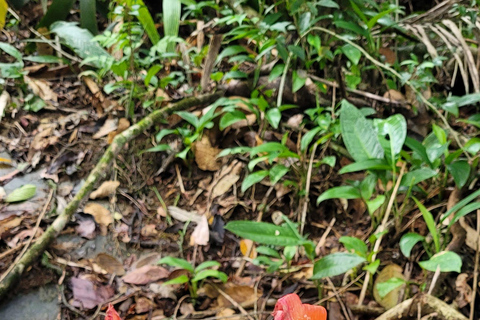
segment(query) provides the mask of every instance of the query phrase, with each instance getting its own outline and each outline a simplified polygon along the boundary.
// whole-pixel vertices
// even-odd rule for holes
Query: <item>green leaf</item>
[[[145,77],[144,81],[144,85],[148,87],[149,83],[150,84],[152,77],[156,75],[161,69],[161,65],[157,64],[154,64],[156,65],[151,66],[148,71],[146,76]]]
[[[302,60],[305,60],[305,52],[303,48],[299,46],[295,45],[289,45],[288,48],[289,51],[295,56]],[[294,93],[296,91],[295,89]]]
[[[187,260],[168,256],[161,259],[156,263],[159,264],[165,264],[170,266],[179,268],[184,269],[192,273],[194,272],[194,267]]]
[[[171,150],[170,146],[167,144],[160,144],[158,145],[153,147],[146,150],[141,151],[139,154],[141,154],[149,152],[162,152],[166,151]]]
[[[480,93],[475,93],[473,94],[469,94],[462,96],[452,96],[447,99],[448,102],[452,102],[458,105],[458,107],[461,107],[469,105],[473,105],[479,102],[480,102]]]
[[[371,200],[365,200],[370,215],[373,215],[378,208],[380,208],[380,206],[382,206],[385,201],[386,197],[383,195],[378,195],[375,199]]]
[[[408,187],[412,185],[415,185],[420,182],[431,178],[437,176],[438,172],[429,168],[420,168],[407,173],[402,177],[402,180],[400,184],[401,186]]]
[[[409,137],[408,136],[405,140],[405,145],[407,146],[413,151],[427,164],[428,164],[431,168],[432,164],[427,154],[426,149],[421,143],[416,140]]]
[[[414,232],[410,232],[402,236],[399,243],[400,249],[404,256],[408,258],[410,257],[411,253],[411,251],[416,244],[421,241],[424,241],[425,239],[424,237]]]
[[[339,174],[351,173],[352,172],[367,170],[390,170],[391,166],[383,159],[367,159],[369,160],[358,161],[360,162],[355,162],[344,167],[339,171]]]
[[[323,193],[318,197],[317,201],[317,205],[321,203],[323,201],[330,199],[338,198],[349,199],[354,199],[361,198],[361,194],[359,189],[355,187],[351,186],[338,186],[340,187],[335,187],[328,190]]]
[[[339,242],[343,244],[347,250],[351,251],[352,250],[358,255],[365,258],[367,257],[368,248],[366,244],[361,240],[355,237],[346,236],[342,236],[339,240]]]
[[[380,159],[384,157],[384,152],[381,146],[376,133],[372,126],[358,109],[346,100],[342,100],[342,103],[340,119],[341,130],[345,146],[354,160],[358,162],[370,159]]]
[[[353,64],[354,66],[358,65],[360,59],[362,54],[357,48],[350,44],[345,44],[341,49],[342,51]]]
[[[91,59],[89,60],[92,65],[98,68],[102,68],[101,58],[111,58],[110,54],[101,47],[98,43],[93,40],[93,35],[88,30],[78,27],[76,23],[70,22],[58,21],[51,25],[51,31],[60,37],[77,55],[83,59],[90,57],[91,58],[94,56],[95,60]]]
[[[186,275],[180,275],[180,276],[173,279],[167,281],[163,283],[163,285],[167,285],[182,284],[189,282],[189,277]]]
[[[471,166],[469,165],[468,161],[463,160],[459,160],[459,161],[454,162],[447,165],[447,167],[450,173],[451,173],[458,188],[462,188],[466,183],[467,182],[470,175]]]
[[[285,65],[283,64],[278,64],[276,65],[275,65],[270,73],[268,80],[270,82],[272,82],[280,76],[281,76],[285,67]]]
[[[88,30],[94,35],[98,34],[98,31],[96,15],[96,0],[80,0],[80,15],[81,27]]]
[[[339,5],[334,1],[332,0],[321,0],[317,2],[317,5],[324,7],[338,9],[340,9]]]
[[[376,286],[378,293],[381,298],[384,298],[387,294],[406,283],[407,282],[403,279],[397,278],[395,277],[381,283],[377,283]]]
[[[451,215],[456,212],[460,209],[465,206],[469,203],[474,199],[480,196],[480,189],[479,189],[468,196],[461,200],[444,214],[441,219],[440,222],[442,222]]]
[[[300,89],[305,85],[307,77],[301,77],[295,69],[292,74],[292,82],[293,80],[292,89],[293,93],[297,92]]]
[[[67,20],[66,19],[69,14],[75,0],[53,0],[45,14],[38,24],[37,28],[45,27],[49,28],[54,22]]]
[[[298,236],[289,227],[279,226],[270,223],[251,221],[230,221],[224,228],[242,238],[248,239],[262,244],[280,246],[301,245],[304,240],[298,238]]]
[[[250,174],[244,178],[244,179],[241,186],[241,191],[244,192],[252,186],[257,183],[261,181],[270,174],[267,170],[262,170]]]
[[[462,261],[459,255],[454,252],[450,251],[443,251],[438,253],[433,256],[428,260],[419,262],[419,264],[423,269],[434,272],[435,272],[438,266],[441,272],[454,272],[461,273]]]
[[[29,56],[23,57],[23,60],[39,63],[58,63],[62,62],[62,59],[58,57],[49,55],[44,55],[40,56]]]
[[[374,123],[377,127],[380,135],[384,136],[389,135],[389,140],[391,153],[391,159],[393,163],[395,159],[395,156],[399,154],[402,149],[406,139],[407,131],[407,124],[404,116],[400,114],[397,114],[383,120],[375,119]]]
[[[269,171],[269,176],[272,184],[276,184],[283,176],[289,172],[289,168],[285,167],[286,166],[279,164],[275,164]]]
[[[223,130],[227,127],[239,121],[246,119],[246,118],[245,114],[241,111],[239,110],[236,110],[226,113],[221,117],[219,125],[220,129]]]
[[[440,245],[439,238],[434,219],[431,213],[427,210],[423,204],[418,201],[415,197],[412,197],[415,202],[420,210],[422,214],[430,233],[432,236],[434,243],[436,252],[440,252]]]
[[[195,272],[198,272],[205,269],[215,267],[219,267],[222,265],[219,262],[215,261],[206,261],[202,263],[195,268]]]
[[[370,272],[371,274],[375,274],[380,264],[380,259],[376,259],[375,261],[363,267],[363,270]]]
[[[277,258],[281,258],[281,257],[277,250],[264,246],[260,246],[256,248],[257,253],[266,255],[271,256]]]
[[[277,108],[272,108],[268,110],[265,115],[267,120],[274,129],[277,129],[281,120],[281,111]]]
[[[208,269],[207,270],[203,270],[196,274],[192,280],[190,281],[195,282],[197,282],[206,278],[209,277],[217,278],[218,279],[225,283],[228,279],[228,276],[224,273],[220,271],[216,270]]]
[[[305,151],[308,147],[312,141],[315,137],[322,129],[321,127],[316,127],[304,134],[301,140],[301,151]]]
[[[199,127],[200,123],[199,118],[198,120],[197,116],[190,112],[184,111],[179,111],[175,113],[180,116],[183,119],[188,122],[192,125],[197,129]]]
[[[480,209],[480,202],[474,202],[465,206],[457,212],[452,220],[449,225],[450,226],[460,219],[462,217],[470,213],[479,209]]]
[[[170,36],[171,37],[177,37],[179,29],[181,12],[181,4],[180,0],[163,0],[163,15],[164,29],[164,33],[166,37]],[[166,49],[167,52],[175,52],[175,43],[169,42]]]
[[[35,196],[36,192],[36,186],[32,184],[26,184],[16,189],[9,194],[9,195],[3,200],[8,203],[24,201],[29,199]]]
[[[9,44],[4,42],[0,42],[0,50],[14,57],[16,60],[21,61],[22,59],[22,53],[13,46]]]
[[[464,148],[465,150],[473,155],[476,155],[480,150],[480,138],[478,138],[474,137],[476,138],[471,138],[464,146]]]
[[[314,268],[313,275],[311,279],[319,279],[336,276],[344,273],[366,261],[366,259],[356,254],[350,253],[334,253],[326,256],[319,260],[314,264]]]

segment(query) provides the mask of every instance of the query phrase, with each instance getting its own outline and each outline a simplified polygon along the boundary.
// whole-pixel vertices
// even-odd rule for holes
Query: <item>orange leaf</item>
[[[324,307],[306,304],[303,304],[297,294],[289,294],[284,296],[278,300],[275,306],[274,312],[271,314],[274,316],[274,320],[327,320],[327,313]]]
[[[106,314],[105,320],[121,320],[120,316],[118,314],[114,308],[112,304],[109,304]]]

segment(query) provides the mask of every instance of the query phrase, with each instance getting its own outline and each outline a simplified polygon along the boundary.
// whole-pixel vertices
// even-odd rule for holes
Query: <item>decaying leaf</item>
[[[234,317],[232,316],[236,313],[233,309],[229,308],[225,308],[216,313],[216,317],[220,319],[223,318],[227,318],[230,320],[239,320],[243,319],[243,317],[239,315],[238,317]]]
[[[99,139],[103,137],[116,130],[118,126],[118,119],[107,119],[102,127],[93,135],[93,139]]]
[[[253,240],[247,239],[242,239],[240,242],[240,250],[243,256],[247,256],[247,255],[250,250],[250,253],[249,258],[251,259],[255,259],[257,255],[256,249],[255,249]]]
[[[25,82],[33,92],[33,93],[41,98],[46,102],[51,101],[57,102],[58,98],[56,93],[50,88],[50,84],[47,81],[40,79],[31,78],[27,76],[24,76],[24,80]]]
[[[239,304],[245,307],[252,306],[262,295],[262,291],[254,287],[248,286],[241,286],[231,283],[227,283],[222,290],[235,301]],[[226,299],[223,295],[219,295],[217,300],[219,308],[231,307],[232,305],[230,301]]]
[[[457,278],[455,282],[456,289],[458,292],[458,294],[455,300],[457,303],[459,308],[462,308],[468,305],[472,300],[472,288],[468,285],[467,281],[469,277],[467,273],[462,273],[457,276]]]
[[[197,223],[201,222],[202,216],[198,214],[197,213],[196,211],[187,211],[183,209],[173,206],[169,206],[168,209],[169,214],[175,219],[180,221],[183,222],[191,221]]]
[[[116,190],[120,184],[120,182],[118,181],[106,181],[101,184],[101,185],[97,190],[93,191],[90,195],[90,199],[94,199],[107,197],[115,193]]]
[[[101,205],[97,203],[93,202],[88,202],[85,206],[84,210],[83,211],[84,213],[89,214],[93,216],[95,220],[95,222],[101,225],[106,226],[110,225],[113,221],[113,216],[108,209]]]
[[[378,284],[384,283],[392,279],[396,278],[400,279],[405,280],[403,273],[403,269],[398,265],[394,264],[390,264],[383,268],[376,278],[374,285],[374,297],[377,302],[386,309],[390,309],[398,304],[405,286],[404,284],[396,287],[383,297],[380,296],[378,288],[377,289]]]
[[[138,285],[143,285],[168,277],[170,271],[160,266],[147,265],[140,268],[134,270],[126,274],[122,279],[126,283]]]
[[[97,305],[102,304],[112,297],[114,293],[114,289],[109,286],[100,286],[95,284],[89,280],[77,277],[73,277],[71,280],[71,286],[73,294],[73,299],[72,306],[88,309],[96,308]]]
[[[405,96],[400,92],[396,90],[392,89],[390,89],[382,96],[385,98],[387,98],[394,101],[405,102],[406,100]]]
[[[209,240],[209,229],[208,222],[206,216],[203,215],[194,230],[191,236],[190,240],[190,244],[193,245],[195,244],[200,245],[207,245]]]
[[[221,167],[221,162],[217,157],[221,150],[217,148],[212,146],[209,139],[207,135],[204,135],[201,140],[194,142],[193,149],[195,157],[195,161],[200,169],[206,171],[218,171]]]
[[[106,253],[100,253],[96,256],[95,261],[95,263],[110,274],[115,274],[119,276],[123,276],[125,273],[124,267],[123,267],[122,263],[112,256]]]
[[[136,297],[135,302],[135,312],[138,314],[140,314],[148,312],[157,306],[156,305],[153,301],[145,297]]]
[[[110,305],[109,303],[105,318],[105,320],[121,320],[120,316],[118,314],[111,303]]]
[[[237,183],[240,178],[240,173],[243,167],[243,163],[239,161],[234,161],[230,164],[229,169],[231,166],[231,171],[220,179],[217,184],[213,188],[211,197],[214,198],[224,194],[231,189],[234,184]]]

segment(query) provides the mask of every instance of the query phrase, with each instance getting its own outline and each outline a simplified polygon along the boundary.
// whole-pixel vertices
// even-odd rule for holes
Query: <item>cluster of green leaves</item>
[[[192,298],[196,299],[198,295],[197,292],[199,287],[199,283],[209,277],[217,279],[225,283],[228,279],[228,276],[223,272],[216,270],[220,267],[220,263],[216,261],[206,261],[195,267],[191,263],[184,259],[171,257],[167,256],[158,261],[158,264],[163,264],[185,270],[188,274],[183,274],[166,282],[162,285],[187,284]]]

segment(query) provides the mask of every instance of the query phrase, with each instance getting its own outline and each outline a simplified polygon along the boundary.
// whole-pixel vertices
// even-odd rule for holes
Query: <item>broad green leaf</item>
[[[351,173],[352,172],[367,170],[389,170],[391,169],[391,165],[390,165],[383,159],[367,159],[369,160],[364,160],[347,165],[340,170],[339,174]]]
[[[257,154],[266,152],[267,153],[288,151],[288,147],[278,142],[267,142],[255,147],[251,149],[251,154],[253,155],[257,155]]]
[[[395,277],[390,279],[385,282],[379,283],[377,283],[376,287],[378,291],[379,297],[383,298],[389,293],[395,289],[401,286],[407,282],[403,279],[397,278]]]
[[[227,47],[219,54],[217,58],[217,62],[220,62],[223,58],[231,56],[234,56],[244,52],[247,52],[245,48],[243,46],[237,45],[233,45]]]
[[[275,164],[269,171],[269,176],[272,183],[272,184],[276,184],[283,176],[289,172],[289,168],[285,167],[286,166],[279,164]]]
[[[400,249],[404,256],[408,258],[410,257],[411,253],[411,251],[416,244],[421,241],[424,241],[425,239],[424,237],[414,232],[410,232],[402,236],[399,243]]]
[[[364,266],[363,269],[364,270],[370,272],[371,274],[375,274],[380,264],[380,259],[376,259],[375,261],[369,264]]]
[[[257,253],[266,255],[271,256],[277,258],[281,258],[281,257],[277,250],[264,246],[260,246],[256,248]]]
[[[161,259],[156,263],[159,264],[165,264],[170,266],[179,268],[184,269],[192,273],[194,272],[194,267],[187,260],[168,256]]]
[[[190,112],[184,111],[179,111],[175,113],[180,116],[183,119],[188,122],[192,125],[197,129],[199,127],[200,123],[199,118],[198,120],[197,116]]]
[[[461,200],[444,214],[441,219],[440,222],[442,222],[451,215],[458,211],[458,210],[462,208],[472,201],[474,199],[480,196],[480,189],[479,189],[468,196]]]
[[[472,94],[468,94],[463,96],[452,96],[447,99],[448,102],[452,102],[457,104],[459,108],[460,107],[461,107],[469,105],[473,105],[479,102],[480,102],[480,93],[476,93]]]
[[[215,261],[206,261],[202,263],[195,268],[195,272],[198,272],[205,269],[215,267],[219,267],[222,265],[219,262]]]
[[[377,209],[381,207],[384,203],[386,198],[384,195],[378,195],[375,199],[371,200],[365,200],[365,201],[367,205],[368,211],[370,215],[373,215]]]
[[[450,173],[451,173],[458,188],[462,188],[466,183],[467,182],[470,175],[471,167],[468,162],[468,161],[463,160],[459,160],[459,161],[454,162],[447,165],[447,167]]]
[[[155,26],[155,23],[148,9],[142,0],[129,0],[129,6],[135,5],[139,6],[137,19],[138,19],[149,38],[152,44],[155,45],[160,41],[160,36]],[[170,13],[170,8],[166,8],[169,15]],[[164,16],[165,14],[165,7],[163,7]],[[164,33],[166,36],[171,34]],[[165,17],[164,19],[164,25],[165,23]],[[177,36],[176,32],[174,35]],[[174,0],[170,2],[175,2]]]
[[[319,279],[336,276],[344,273],[366,261],[366,259],[356,254],[352,253],[345,253],[341,252],[339,253],[334,253],[326,256],[315,262],[314,267],[313,275],[311,279]]]
[[[203,270],[196,274],[192,280],[190,281],[195,282],[197,282],[206,278],[209,277],[217,278],[218,279],[225,283],[228,279],[228,276],[224,273],[220,271],[216,270],[208,269],[207,270]]]
[[[275,65],[270,73],[268,80],[270,82],[272,82],[280,76],[281,76],[285,67],[284,64],[279,64]]]
[[[375,123],[379,131],[380,135],[384,136],[388,135],[389,139],[390,149],[392,153],[390,158],[393,162],[395,160],[395,156],[399,154],[402,149],[405,142],[406,137],[407,133],[407,124],[404,116],[400,114],[397,114],[383,120],[375,119],[374,123]]]
[[[4,42],[0,42],[0,50],[14,57],[16,60],[21,61],[22,59],[22,53],[13,46],[9,44]]]
[[[45,14],[36,27],[38,28],[44,27],[49,28],[54,22],[61,21],[65,21],[70,12],[70,10],[73,6],[74,0],[53,0]]]
[[[94,35],[98,34],[97,20],[96,17],[97,12],[96,7],[96,0],[80,0],[80,24],[81,28],[87,29],[89,31]]]
[[[328,190],[323,193],[318,197],[317,201],[317,205],[321,203],[323,201],[330,199],[340,198],[347,199],[354,199],[361,198],[361,194],[359,189],[355,187],[351,186],[338,186],[340,187],[335,187]]]
[[[469,140],[464,146],[464,148],[465,150],[473,155],[476,155],[480,150],[480,138],[475,138],[477,137],[469,139]]]
[[[358,162],[370,159],[380,159],[384,157],[384,152],[381,146],[376,133],[372,126],[358,109],[346,100],[343,100],[342,103],[340,119],[341,130],[345,146],[354,160]]]
[[[305,52],[303,48],[299,46],[295,45],[289,45],[288,48],[289,51],[297,57],[302,60],[305,60]],[[296,91],[295,89],[294,92]]]
[[[360,191],[361,195],[364,200],[369,200],[372,196],[374,191],[377,184],[377,175],[373,174],[369,174],[361,181],[360,186]]]
[[[97,60],[90,60],[91,65],[100,68],[103,66],[100,62],[100,58],[111,58],[110,54],[101,47],[98,43],[93,40],[93,35],[88,30],[78,27],[75,23],[71,22],[58,21],[51,25],[50,30],[61,38],[65,43],[68,46],[80,57],[84,59],[88,57],[93,57]]]
[[[268,110],[265,115],[267,120],[274,129],[277,129],[281,120],[281,111],[277,108],[272,108]]]
[[[365,258],[367,257],[368,248],[366,244],[361,240],[355,237],[346,236],[342,236],[339,240],[339,242],[343,244],[347,250],[351,251],[352,250],[358,255]]]
[[[300,147],[301,145],[301,151],[305,151],[308,147],[312,141],[315,137],[322,129],[321,127],[316,127],[309,131],[302,137]]]
[[[16,189],[9,194],[8,193],[7,197],[3,200],[8,203],[24,201],[29,199],[35,196],[36,192],[36,186],[32,184],[26,184]]]
[[[402,177],[402,180],[400,184],[401,186],[408,187],[412,185],[415,185],[420,182],[431,178],[436,176],[438,173],[437,171],[429,168],[420,168],[407,173]]]
[[[242,238],[248,239],[262,244],[280,246],[301,245],[303,241],[288,227],[283,226],[279,226],[270,223],[251,221],[230,221],[224,228]]]
[[[307,78],[305,77],[300,76],[298,72],[295,69],[292,74],[292,82],[293,80],[292,89],[293,93],[297,92],[300,89],[305,85],[306,81]]]
[[[462,265],[462,260],[458,254],[454,252],[450,251],[443,251],[438,253],[433,256],[428,260],[419,262],[419,264],[423,269],[434,272],[435,272],[438,266],[441,272],[455,272],[460,273]]]
[[[428,164],[431,168],[432,164],[427,154],[426,149],[421,143],[416,140],[409,137],[408,136],[405,140],[405,145],[407,146],[413,151],[427,164]]]
[[[335,1],[331,0],[321,0],[317,2],[317,5],[324,7],[338,9],[340,9],[338,4]]]
[[[46,55],[42,55],[44,56],[29,56],[23,57],[23,60],[40,63],[58,63],[62,62],[62,59],[58,57],[54,56]]]
[[[458,211],[455,215],[451,222],[450,221],[450,226],[461,218],[470,213],[479,209],[480,209],[480,202],[474,202],[465,206],[459,210]]]
[[[245,115],[242,111],[238,110],[233,110],[235,111],[228,112],[224,114],[220,120],[219,126],[221,130],[223,130],[227,127],[239,121],[246,119]]]
[[[146,77],[145,75],[144,84],[147,88],[148,87],[151,81],[152,77],[156,75],[161,69],[161,65],[157,64],[151,66],[148,71]]]
[[[425,207],[425,206],[414,197],[412,197],[415,202],[420,210],[422,214],[430,233],[432,236],[434,243],[436,252],[440,252],[440,245],[439,238],[435,222],[433,217],[431,213]]]
[[[255,184],[260,182],[261,181],[270,174],[267,170],[262,170],[250,174],[244,178],[244,179],[241,186],[241,191],[244,192],[248,189]]]
[[[350,44],[347,44],[343,46],[341,50],[353,64],[354,66],[358,65],[360,59],[362,54],[361,53],[357,48]]]
[[[166,37],[170,36],[171,37],[177,37],[179,29],[181,12],[181,4],[180,0],[163,0],[163,14],[164,32]],[[169,42],[166,49],[167,52],[175,52],[175,43]]]

